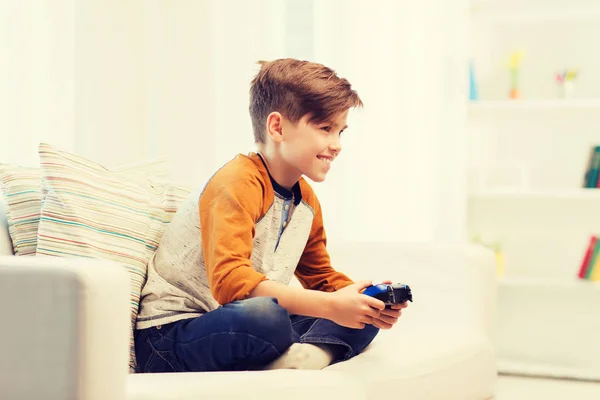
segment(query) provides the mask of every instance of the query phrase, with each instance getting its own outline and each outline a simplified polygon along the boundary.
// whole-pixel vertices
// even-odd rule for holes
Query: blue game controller
[[[364,294],[376,298],[384,302],[386,306],[403,303],[407,301],[413,301],[412,293],[409,285],[399,284],[379,284],[370,286],[362,292]]]

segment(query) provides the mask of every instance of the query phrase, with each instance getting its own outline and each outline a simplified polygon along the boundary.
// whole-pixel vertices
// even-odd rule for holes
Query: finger
[[[381,321],[388,324],[393,325],[397,322],[398,318],[392,317],[387,316],[382,314],[375,320]]]
[[[371,280],[362,280],[354,283],[354,284],[358,290],[361,290],[373,285]]]
[[[390,307],[393,309],[398,310],[403,309],[407,307],[408,307],[408,302],[403,302],[405,303],[394,304]]]
[[[362,317],[361,316],[360,322],[364,324],[373,324],[376,319],[376,318],[366,315]]]
[[[387,307],[384,311],[383,309],[380,314],[383,315],[394,318],[398,318],[401,314],[401,310],[395,309],[387,309]]]
[[[363,314],[370,317],[377,318],[378,318],[381,312],[380,310],[367,306],[366,305],[363,309]]]
[[[386,280],[381,283],[385,284],[392,284],[392,281],[390,280]]]
[[[385,315],[392,318],[396,318],[396,319],[400,318],[402,314],[402,310],[393,310],[385,309],[386,312],[382,311],[380,315]]]
[[[381,310],[385,309],[385,303],[382,301],[372,297],[365,295],[366,301],[368,306],[369,306],[376,309]]]
[[[379,320],[375,320],[372,325],[380,329],[387,330],[391,329],[392,325]]]

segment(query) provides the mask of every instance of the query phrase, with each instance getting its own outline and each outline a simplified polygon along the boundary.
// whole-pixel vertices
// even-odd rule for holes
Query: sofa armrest
[[[493,342],[494,338],[496,295],[495,259],[493,253],[484,247],[473,245],[457,245],[386,243],[339,243],[329,246],[333,266],[338,270],[347,274],[354,280],[369,279],[376,283],[386,279],[407,284],[412,288],[414,300],[405,311],[401,320],[405,327],[418,324],[421,329],[425,324],[433,329],[439,329],[444,327],[477,331],[484,334]]]
[[[119,265],[106,261],[42,257],[23,257],[8,256],[0,258],[0,314],[3,321],[0,337],[4,349],[0,358],[0,398],[29,399],[39,398],[56,399],[75,398],[85,400],[123,400],[125,396],[125,386],[128,373],[130,309],[129,304],[129,280],[127,272]]]

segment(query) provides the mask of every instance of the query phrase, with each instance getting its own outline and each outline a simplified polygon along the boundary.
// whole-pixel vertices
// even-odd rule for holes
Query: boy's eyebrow
[[[334,126],[337,127],[341,126],[339,125],[335,122],[334,121],[330,121],[329,123]],[[344,130],[348,128],[348,125],[345,125],[345,126],[340,129],[340,130]]]
[[[340,126],[334,121],[330,120],[328,121],[324,121],[323,124],[326,124],[331,125],[335,127],[336,127]],[[339,130],[344,130],[348,128],[348,125],[345,125],[344,127]]]

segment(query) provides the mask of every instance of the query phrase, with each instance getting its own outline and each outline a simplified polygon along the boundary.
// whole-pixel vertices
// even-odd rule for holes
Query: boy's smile
[[[331,156],[318,155],[317,158],[325,162],[326,165],[330,166],[331,162],[333,161],[335,157]]]

